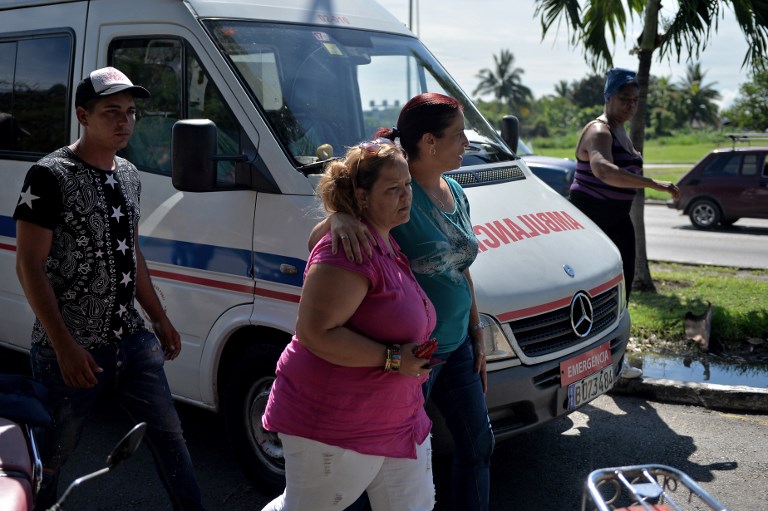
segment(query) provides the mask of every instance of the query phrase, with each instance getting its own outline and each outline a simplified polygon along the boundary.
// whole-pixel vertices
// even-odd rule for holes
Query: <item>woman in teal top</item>
[[[465,273],[476,257],[479,245],[473,233],[469,213],[469,204],[460,185],[453,179],[443,176],[442,180],[448,186],[444,196],[450,195],[454,207],[449,211],[444,211],[414,179],[412,184],[413,196],[410,221],[392,230],[393,235],[409,258],[411,267],[419,283],[438,309],[437,325],[431,336],[438,340],[437,355],[450,354],[466,340],[470,312],[473,302],[473,292]]]
[[[461,104],[453,98],[435,93],[424,93],[413,98],[402,108],[396,128],[380,128],[375,136],[393,141],[398,139],[406,153],[413,186],[413,198],[410,221],[392,230],[392,234],[409,260],[414,274],[436,308],[437,326],[431,335],[439,341],[437,354],[447,362],[433,368],[427,381],[422,385],[426,400],[431,398],[443,416],[455,443],[452,478],[452,489],[455,508],[468,511],[489,509],[490,462],[494,441],[485,401],[486,375],[484,326],[478,315],[469,267],[477,255],[478,244],[473,232],[468,201],[460,185],[443,173],[460,167],[468,141],[464,132],[464,116]],[[334,250],[339,242],[350,259],[362,260],[365,252],[369,253],[372,236],[361,222],[349,216],[336,214],[317,225],[310,239],[311,246],[330,228],[333,233]]]

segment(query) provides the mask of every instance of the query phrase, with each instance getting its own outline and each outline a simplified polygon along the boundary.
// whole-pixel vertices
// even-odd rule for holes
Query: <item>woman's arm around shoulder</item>
[[[333,213],[314,226],[308,241],[308,248],[310,252],[326,233],[330,232],[332,240],[332,252],[336,255],[340,242],[348,260],[361,263],[363,259],[363,250],[369,258],[372,253],[372,246],[377,244],[375,239],[366,225],[349,214],[341,213]]]

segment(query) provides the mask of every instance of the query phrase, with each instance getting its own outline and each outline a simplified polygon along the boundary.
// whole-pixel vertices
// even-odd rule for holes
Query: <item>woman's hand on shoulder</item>
[[[369,258],[372,254],[372,247],[377,245],[376,241],[373,235],[365,224],[356,218],[346,213],[333,213],[329,218],[332,241],[332,253],[337,254],[339,242],[348,260],[360,263],[363,261],[363,250]]]

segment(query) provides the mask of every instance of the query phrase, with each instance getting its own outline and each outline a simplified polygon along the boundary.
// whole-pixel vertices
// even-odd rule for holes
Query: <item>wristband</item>
[[[399,372],[401,360],[401,346],[398,344],[393,344],[386,347],[386,359],[384,367],[384,372]]]
[[[469,331],[472,332],[484,329],[489,326],[488,323],[484,322],[485,321],[480,321],[480,322],[473,324],[472,323],[469,327]]]

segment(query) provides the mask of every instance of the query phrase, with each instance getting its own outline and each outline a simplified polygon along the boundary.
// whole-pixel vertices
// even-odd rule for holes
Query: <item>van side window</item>
[[[68,140],[68,99],[70,95],[70,65],[72,53],[71,36],[64,34],[58,34],[8,40],[0,40],[0,151],[26,152],[34,154],[36,158],[66,144]]]
[[[218,154],[240,154],[240,126],[231,110],[190,46],[181,40],[172,38],[117,39],[111,43],[109,55],[111,64],[125,72],[133,82],[146,87],[151,92],[151,97],[137,101],[139,113],[133,136],[121,154],[141,169],[171,176],[171,140],[173,124],[179,119],[204,118],[212,120],[218,128]],[[230,161],[218,162],[218,187],[234,186],[234,163]]]

